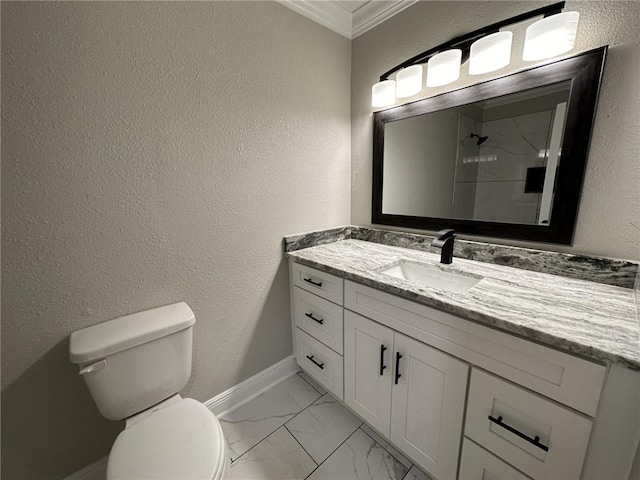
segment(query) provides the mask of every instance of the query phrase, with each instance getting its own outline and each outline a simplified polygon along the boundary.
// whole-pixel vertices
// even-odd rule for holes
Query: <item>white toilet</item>
[[[126,419],[125,430],[119,434],[108,457],[107,480],[124,479],[210,480],[226,478],[230,468],[226,442],[219,421],[204,405],[194,399],[182,399],[178,393],[186,384],[191,374],[192,332],[196,317],[185,302],[166,306],[122,317],[74,332],[70,338],[70,361],[78,365],[101,414],[112,420]]]

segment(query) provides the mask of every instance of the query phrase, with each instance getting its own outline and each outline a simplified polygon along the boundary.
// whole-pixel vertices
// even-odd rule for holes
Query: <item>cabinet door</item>
[[[398,364],[394,366],[394,374],[399,377],[394,383],[392,400],[391,441],[416,461],[418,465],[435,478],[452,479],[456,477],[461,439],[468,371],[468,364],[396,332],[395,337],[395,353],[401,355]]]
[[[344,392],[344,403],[382,434],[389,436],[391,413],[392,364],[393,344],[394,334],[392,330],[377,323],[345,310],[344,321],[344,377],[345,381]]]

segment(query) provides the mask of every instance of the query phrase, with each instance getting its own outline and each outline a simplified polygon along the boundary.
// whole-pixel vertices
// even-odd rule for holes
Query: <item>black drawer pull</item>
[[[322,287],[322,282],[316,282],[314,281],[310,278],[303,278],[304,281],[309,283],[317,287]]]
[[[324,363],[318,363],[315,359],[314,361],[314,357],[308,355],[305,357],[321,369],[324,369]]]
[[[401,378],[401,374],[399,372],[400,359],[404,357],[398,352],[396,352],[396,366],[395,383],[397,386],[399,378]]]
[[[323,324],[324,322],[324,320],[323,319],[319,319],[314,317],[313,314],[309,313],[305,313],[305,316],[311,319],[320,324]]]
[[[383,345],[381,345],[380,356],[380,371],[379,373],[381,377],[383,375],[383,371],[386,369],[386,365],[384,365],[384,352],[388,349]]]
[[[535,438],[530,437],[514,428],[503,422],[503,417],[499,415],[497,419],[489,415],[488,418],[490,421],[504,428],[510,432],[514,434],[539,448],[546,452],[550,451],[549,450],[548,446],[543,445],[539,440],[540,440],[539,436],[535,436]]]

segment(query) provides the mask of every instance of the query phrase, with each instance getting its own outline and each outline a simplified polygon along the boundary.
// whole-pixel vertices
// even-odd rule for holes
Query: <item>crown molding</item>
[[[338,4],[332,1],[296,0],[276,0],[281,4],[310,19],[340,34],[341,35],[351,39],[352,29],[352,14]]]
[[[281,4],[306,17],[334,31],[347,38],[352,39],[362,34],[378,25],[417,2],[419,0],[395,0],[381,1],[373,0],[359,8],[353,14],[334,1],[302,0],[276,0]]]
[[[380,24],[409,7],[419,0],[394,0],[392,1],[372,1],[366,4],[354,12],[352,19],[352,27],[351,38],[353,39]]]

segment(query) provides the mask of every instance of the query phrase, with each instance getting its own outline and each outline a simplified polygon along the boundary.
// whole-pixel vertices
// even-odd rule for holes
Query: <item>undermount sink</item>
[[[380,271],[380,273],[397,278],[410,281],[434,288],[453,293],[465,293],[480,281],[483,278],[444,270],[437,265],[429,264],[423,264],[406,260],[401,261]]]

